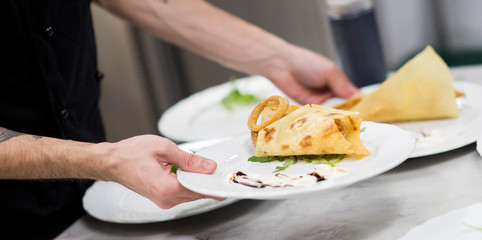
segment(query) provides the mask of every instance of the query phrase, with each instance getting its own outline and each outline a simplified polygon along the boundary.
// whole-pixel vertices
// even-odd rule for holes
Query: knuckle
[[[197,165],[197,159],[195,155],[191,154],[187,154],[187,155],[184,161],[185,165],[185,166],[188,170],[191,169],[195,169]]]
[[[161,152],[163,153],[167,153],[172,147],[170,143],[172,143],[168,140],[163,138],[159,138],[161,139],[158,139],[158,145],[157,149]]]

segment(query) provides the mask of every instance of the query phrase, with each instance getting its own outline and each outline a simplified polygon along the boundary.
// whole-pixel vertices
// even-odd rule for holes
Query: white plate
[[[227,199],[223,201],[218,201],[211,199],[202,199],[190,202],[183,203],[169,209],[161,209],[150,200],[115,182],[110,182],[96,181],[87,191],[83,198],[83,205],[86,211],[92,216],[103,221],[119,223],[145,223],[166,221],[199,214],[219,208],[237,201],[236,199]],[[197,151],[214,144],[219,143],[223,139],[208,140],[188,143],[180,145],[181,149],[190,152]]]
[[[482,230],[473,229],[465,224],[475,227],[482,227],[482,203],[477,203],[467,207],[453,210],[441,216],[431,219],[424,223],[414,228],[398,240],[424,240],[428,239],[447,240],[478,240],[482,239]]]
[[[478,136],[482,135],[482,86],[473,83],[460,81],[454,81],[454,88],[465,93],[467,97],[458,98],[457,101],[460,111],[460,115],[458,118],[434,120],[408,122],[402,123],[392,123],[415,135],[420,135],[420,132],[437,133],[434,137],[422,139],[417,142],[415,151],[411,154],[410,158],[425,156],[445,152],[459,148],[475,142]],[[334,98],[322,105],[333,106],[345,100]],[[361,89],[367,93],[375,90],[379,85],[372,85]]]
[[[223,201],[218,201],[211,199],[202,199],[190,202],[183,203],[169,209],[161,209],[151,201],[115,182],[108,182],[96,181],[87,191],[83,199],[83,204],[86,211],[92,216],[103,221],[119,223],[142,223],[159,222],[191,216],[213,210],[237,201],[236,199],[227,199]]]
[[[360,160],[344,159],[336,165],[348,170],[345,176],[334,181],[327,180],[308,186],[304,186],[273,188],[253,188],[228,182],[227,176],[238,171],[265,176],[272,176],[274,168],[282,164],[278,162],[263,163],[249,162],[248,158],[254,155],[254,150],[249,136],[238,136],[208,148],[197,153],[217,161],[218,167],[215,173],[211,175],[207,175],[178,171],[178,178],[180,183],[187,188],[200,193],[214,196],[236,198],[265,199],[285,199],[315,192],[319,192],[336,189],[364,180],[382,173],[402,163],[414,149],[415,139],[407,132],[393,125],[368,122],[363,122],[361,126],[366,128],[361,134],[362,143],[373,154]],[[307,173],[313,168],[314,164],[299,161],[282,172],[288,175],[293,176],[303,175]]]
[[[241,106],[235,106],[231,111],[221,105],[221,100],[230,93],[233,88],[232,82],[227,82],[222,84],[206,89],[182,100],[165,111],[158,122],[158,129],[160,133],[166,137],[176,141],[193,141],[205,139],[229,137],[243,134],[247,132],[247,120],[252,110],[256,104]],[[237,79],[235,83],[240,92],[246,94],[252,94],[262,99],[275,95],[286,96],[266,78],[259,76],[246,77],[248,78]]]
[[[480,155],[482,156],[482,138],[480,138],[477,140],[476,147],[476,148]]]

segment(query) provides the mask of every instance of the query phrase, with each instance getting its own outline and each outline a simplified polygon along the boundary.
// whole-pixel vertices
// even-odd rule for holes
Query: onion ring
[[[275,95],[270,97],[269,97],[260,103],[254,108],[249,117],[248,122],[248,127],[251,132],[257,132],[264,128],[273,122],[281,118],[289,107],[289,102],[287,99],[280,96]],[[266,121],[261,123],[258,125],[256,124],[259,117],[261,113],[270,101],[278,101],[279,103],[277,110],[271,117],[271,118]]]
[[[252,131],[251,134],[251,139],[254,147],[256,147],[257,138],[258,136],[258,132],[256,132]]]

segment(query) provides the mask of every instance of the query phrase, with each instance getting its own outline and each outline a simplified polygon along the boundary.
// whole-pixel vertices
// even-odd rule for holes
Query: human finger
[[[336,96],[342,97],[344,98],[348,98],[355,94],[359,92],[359,90],[348,78],[342,70],[335,66],[333,66],[329,73],[327,77],[327,81],[330,88]]]
[[[226,198],[213,197],[194,192],[186,188],[179,183],[175,174],[170,174],[164,177],[162,185],[156,190],[157,196],[154,197],[153,200],[158,206],[164,209],[171,208],[179,204],[183,203],[197,200],[201,199],[210,198],[221,201]]]

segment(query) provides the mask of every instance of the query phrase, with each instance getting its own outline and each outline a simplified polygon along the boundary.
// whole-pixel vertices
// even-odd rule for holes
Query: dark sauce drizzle
[[[313,176],[317,178],[317,182],[320,182],[325,180],[327,179],[323,176],[320,176],[318,173],[314,172],[306,174],[312,176]]]
[[[256,180],[252,179],[250,180],[254,180],[249,183],[241,182],[237,181],[235,177],[233,177],[231,179],[232,182],[246,186],[256,188],[260,188],[271,187],[275,188],[282,187],[290,187],[294,186],[290,184],[283,185],[279,185],[267,184],[260,180]],[[316,177],[316,182],[320,182],[325,180],[327,179],[315,172],[311,172],[313,173],[308,173],[307,175]],[[243,172],[239,171],[235,173],[236,177],[240,177],[247,176],[247,174]],[[278,173],[274,175],[277,176],[284,176],[288,177],[289,176],[279,173]],[[303,176],[299,176],[299,178],[303,178]]]

